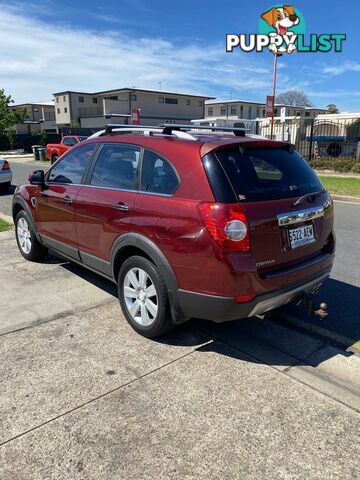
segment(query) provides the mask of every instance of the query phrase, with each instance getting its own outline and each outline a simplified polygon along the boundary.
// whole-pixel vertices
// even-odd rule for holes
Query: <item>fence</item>
[[[300,118],[289,118],[282,124],[279,118],[274,119],[273,139],[286,141],[294,144],[302,156],[308,160],[320,158],[350,158],[360,161],[360,117],[346,118],[327,119],[325,114],[314,119]],[[259,122],[258,129],[258,134],[270,139],[271,127],[271,119],[264,119]]]
[[[40,135],[34,135],[16,134],[15,137],[14,149],[23,149],[27,153],[32,153],[32,145],[40,144],[41,140]],[[9,141],[6,135],[0,135],[0,151],[6,151],[11,149]],[[58,143],[61,139],[61,135],[54,133],[47,133],[46,143]]]

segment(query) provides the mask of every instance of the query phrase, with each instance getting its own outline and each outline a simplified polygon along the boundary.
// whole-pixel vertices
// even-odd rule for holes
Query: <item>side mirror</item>
[[[44,179],[45,174],[43,170],[36,170],[30,174],[28,179],[30,184],[33,185],[44,185],[45,182]]]

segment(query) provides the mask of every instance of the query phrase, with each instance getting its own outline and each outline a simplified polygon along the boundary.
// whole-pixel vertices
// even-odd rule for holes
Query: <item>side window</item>
[[[146,150],[144,152],[141,179],[141,191],[163,194],[172,194],[177,188],[179,184],[179,179],[174,169],[169,162],[156,153]]]
[[[136,190],[137,186],[137,172],[140,156],[140,148],[126,145],[116,144],[104,144],[96,163],[92,176],[90,184],[95,186],[129,190]]]
[[[78,141],[74,138],[68,137],[69,138],[64,138],[63,143],[64,145],[69,146],[74,146],[77,142]]]
[[[72,151],[65,156],[50,172],[47,179],[47,183],[74,184],[80,184],[85,170],[92,155],[96,148],[97,144],[90,144]]]

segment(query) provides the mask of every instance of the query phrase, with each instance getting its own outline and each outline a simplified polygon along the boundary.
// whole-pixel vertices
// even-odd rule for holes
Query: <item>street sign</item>
[[[285,123],[286,111],[286,107],[282,107],[281,110],[280,119],[281,123]]]
[[[140,109],[136,108],[132,108],[131,113],[131,124],[134,125],[140,125]]]
[[[267,96],[266,99],[266,116],[269,117],[273,117],[274,113],[274,96]]]

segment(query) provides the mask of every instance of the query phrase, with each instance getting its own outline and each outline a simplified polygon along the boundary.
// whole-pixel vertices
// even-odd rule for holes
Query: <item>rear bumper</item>
[[[0,184],[4,183],[8,183],[12,181],[12,172],[7,170],[3,171],[0,171]]]
[[[265,313],[293,301],[303,293],[310,293],[323,283],[328,277],[332,267],[331,265],[325,269],[304,279],[300,282],[257,296],[253,301],[245,303],[237,303],[232,297],[221,297],[196,293],[182,290],[178,290],[178,298],[180,307],[186,317],[192,317],[210,320],[221,323],[222,322],[245,318]]]

